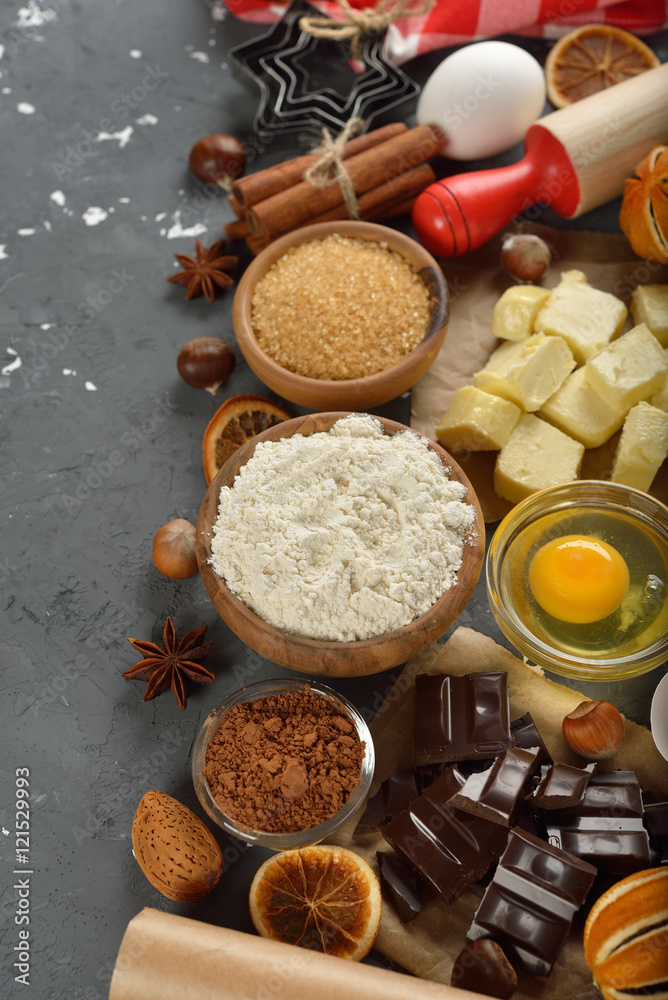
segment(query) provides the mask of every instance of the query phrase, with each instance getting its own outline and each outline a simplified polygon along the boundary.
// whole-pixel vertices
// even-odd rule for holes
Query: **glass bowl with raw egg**
[[[668,507],[648,494],[620,484],[592,480],[566,483],[535,493],[514,507],[499,525],[491,541],[487,558],[487,590],[491,609],[502,632],[527,660],[565,677],[588,681],[620,680],[645,673],[668,660]]]

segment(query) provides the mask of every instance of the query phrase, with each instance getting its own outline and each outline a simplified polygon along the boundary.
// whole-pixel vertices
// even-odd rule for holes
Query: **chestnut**
[[[551,251],[546,242],[536,235],[528,234],[515,234],[506,237],[503,241],[501,253],[501,264],[508,273],[518,281],[522,283],[533,283],[538,281],[544,276],[551,261]]]
[[[162,575],[174,579],[185,579],[195,576],[198,572],[198,566],[195,551],[195,542],[196,532],[195,525],[185,519],[179,518],[166,523],[159,529],[154,537],[152,552],[154,566]]]
[[[218,389],[230,376],[236,364],[236,358],[232,347],[222,339],[211,337],[201,337],[190,341],[181,348],[177,360],[177,369],[180,375],[187,383],[196,388],[205,390],[215,395]]]
[[[624,734],[624,719],[616,707],[607,701],[584,701],[562,720],[562,730],[565,741],[578,755],[590,760],[605,759],[613,755],[623,742]]]
[[[516,973],[499,944],[494,939],[482,938],[467,944],[454,962],[451,975],[451,986],[504,1000],[509,1000],[517,987],[518,982]]]
[[[193,175],[203,182],[217,184],[229,191],[234,180],[242,174],[246,164],[246,151],[244,147],[235,137],[225,134],[214,134],[198,140],[193,146],[189,155],[189,168]]]

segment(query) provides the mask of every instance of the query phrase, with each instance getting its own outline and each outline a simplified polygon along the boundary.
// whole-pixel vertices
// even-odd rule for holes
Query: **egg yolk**
[[[630,579],[627,564],[618,551],[607,543],[591,536],[571,535],[556,538],[542,546],[534,556],[529,567],[529,584],[535,599],[542,609],[555,618],[568,623],[591,623],[605,618],[619,607],[628,590]]]

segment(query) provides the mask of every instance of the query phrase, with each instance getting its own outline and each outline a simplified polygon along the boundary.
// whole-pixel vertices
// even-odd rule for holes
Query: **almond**
[[[172,901],[195,902],[202,900],[218,884],[223,868],[223,859],[220,847],[208,829],[191,810],[167,794],[156,790],[149,790],[143,796],[136,809],[132,827],[132,844],[135,857],[142,871],[151,884],[163,895]]]

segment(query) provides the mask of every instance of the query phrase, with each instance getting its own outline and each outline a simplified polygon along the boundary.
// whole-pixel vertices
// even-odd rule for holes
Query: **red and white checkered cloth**
[[[428,14],[398,19],[389,27],[386,54],[397,65],[424,53],[445,47],[508,33],[517,33],[554,39],[577,25],[600,22],[618,26],[639,34],[651,33],[668,26],[668,0],[551,0],[437,0]],[[225,4],[231,13],[244,20],[262,24],[274,22],[284,13],[287,4],[261,0],[225,0]],[[322,12],[335,19],[344,20],[338,3],[330,0],[311,0]],[[374,7],[373,0],[349,0],[354,8]],[[415,0],[415,8],[422,6],[420,0]]]

